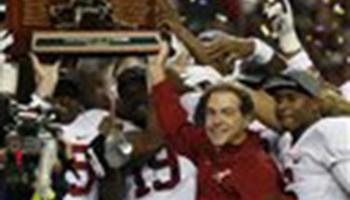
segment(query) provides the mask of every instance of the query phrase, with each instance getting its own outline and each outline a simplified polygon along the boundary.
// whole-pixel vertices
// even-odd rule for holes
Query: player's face
[[[284,129],[292,132],[298,130],[302,128],[306,128],[314,118],[315,112],[314,108],[315,103],[312,98],[305,94],[291,89],[282,89],[275,92],[274,97],[276,101],[276,114],[281,124]]]
[[[142,59],[136,60],[135,59],[131,66],[121,65],[121,67],[125,69],[120,70],[117,78],[118,92],[123,108],[125,117],[133,122],[137,125],[142,127],[146,127],[146,119],[148,114],[149,108],[149,97],[147,91],[146,76],[146,72],[141,66],[146,65],[140,61]]]
[[[245,132],[244,131],[246,123],[246,119],[241,112],[240,108],[241,102],[239,98],[235,94],[231,92],[224,91],[222,92],[216,92],[212,94],[209,98],[206,107],[205,128],[208,136],[212,143],[217,146],[221,146],[225,144],[230,143],[236,144],[238,140],[245,136]]]
[[[63,123],[68,123],[74,120],[76,117],[81,111],[81,106],[78,101],[70,97],[66,96],[60,96],[54,98],[53,103],[58,109],[58,120]]]
[[[92,107],[99,108],[109,109],[111,103],[108,94],[109,90],[108,85],[108,83],[104,77],[100,75],[96,75],[95,77],[84,77],[82,83],[83,87],[82,88],[84,96],[83,100],[85,101],[84,103],[88,106]]]
[[[131,83],[126,86],[125,87],[123,96],[119,96],[121,97],[126,110],[131,111],[127,114],[131,120],[138,125],[145,126],[146,124],[147,119],[146,118],[149,111],[149,104],[148,100],[149,98],[147,92],[146,83],[136,82],[129,82]]]

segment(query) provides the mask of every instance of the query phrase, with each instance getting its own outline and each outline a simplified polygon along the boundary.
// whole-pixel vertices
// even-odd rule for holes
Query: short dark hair
[[[67,96],[73,99],[80,101],[81,95],[81,89],[79,81],[77,77],[75,76],[66,76],[60,78],[54,91],[54,92],[53,96],[56,97]]]
[[[206,91],[200,99],[194,115],[194,120],[197,125],[204,125],[206,118],[206,107],[209,99],[213,94],[221,92],[227,92],[231,93],[235,95],[239,98],[240,102],[240,110],[243,114],[245,116],[252,114],[254,111],[254,104],[251,96],[245,89],[229,84],[225,83],[227,84],[222,84],[213,86]]]

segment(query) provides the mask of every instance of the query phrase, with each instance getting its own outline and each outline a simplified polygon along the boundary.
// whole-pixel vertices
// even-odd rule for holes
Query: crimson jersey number
[[[78,182],[81,180],[85,180],[86,184],[82,186],[78,183],[73,182],[69,184],[69,186],[68,193],[69,193],[73,196],[80,196],[88,194],[91,190],[92,185],[94,180],[94,175],[89,164],[86,160],[84,161],[79,161],[74,157],[78,154],[82,155],[86,158],[85,152],[87,151],[87,146],[83,145],[73,145],[72,150],[73,155],[73,159],[71,165]]]
[[[133,171],[133,175],[134,181],[137,187],[136,192],[135,190],[135,195],[138,199],[150,193],[152,189],[152,187],[155,191],[159,191],[168,190],[173,188],[179,183],[180,179],[180,170],[178,162],[177,157],[171,150],[167,149],[165,149],[166,151],[167,157],[163,159],[160,159],[155,156],[154,156],[145,164],[149,167],[156,172],[156,171],[161,169],[168,168],[170,169],[170,175],[169,180],[165,181],[155,180],[152,184],[152,186],[147,186],[143,176],[142,175],[142,167],[138,168]],[[162,151],[164,150],[163,148]]]

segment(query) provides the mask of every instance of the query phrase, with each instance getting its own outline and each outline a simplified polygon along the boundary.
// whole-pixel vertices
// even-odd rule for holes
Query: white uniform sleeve
[[[350,160],[345,160],[347,161],[340,162],[333,166],[332,171],[332,172],[334,176],[343,188],[349,195],[350,193]]]
[[[326,154],[324,159],[326,166],[345,191],[350,194],[350,118],[346,117],[335,118],[331,120],[326,120],[330,123],[325,123],[323,129],[322,133],[324,138],[323,143],[326,149]]]

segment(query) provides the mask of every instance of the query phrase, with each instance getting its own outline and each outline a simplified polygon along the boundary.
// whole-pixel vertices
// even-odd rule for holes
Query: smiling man
[[[258,200],[279,199],[287,199],[282,190],[281,180],[278,172],[272,161],[262,147],[260,139],[257,134],[254,134],[246,128],[251,119],[254,108],[252,100],[245,90],[231,85],[224,84],[213,87],[204,94],[199,103],[195,118],[196,124],[192,124],[187,121],[187,114],[180,104],[178,95],[174,84],[165,78],[164,68],[164,64],[167,57],[167,48],[164,43],[162,50],[154,61],[153,65],[149,66],[149,76],[152,86],[152,98],[159,123],[164,130],[165,138],[178,153],[186,156],[194,162],[198,170],[197,180],[198,186],[197,199],[202,200],[216,199],[221,200],[235,199],[248,200],[254,199]]]
[[[286,190],[295,193],[299,200],[321,199],[326,200],[344,200],[349,199],[350,191],[350,118],[345,116],[323,118],[320,110],[321,101],[318,97],[321,90],[321,85],[319,81],[315,79],[306,72],[294,71],[281,76],[272,78],[265,83],[265,89],[275,98],[276,104],[276,113],[284,130],[290,132],[283,135],[281,139],[281,144],[283,143],[280,156],[286,177],[287,185]]]

